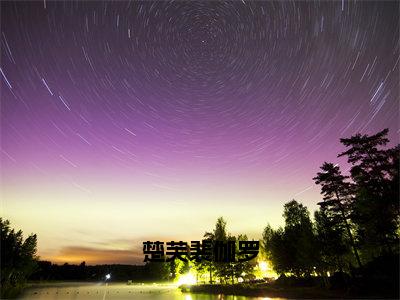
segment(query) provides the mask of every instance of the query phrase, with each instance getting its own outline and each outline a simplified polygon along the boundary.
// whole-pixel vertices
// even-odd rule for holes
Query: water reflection
[[[157,284],[139,284],[135,285],[117,284],[113,284],[105,285],[97,283],[81,283],[66,282],[62,283],[58,283],[44,284],[33,286],[27,289],[19,299],[24,300],[50,300],[54,299],[59,300],[99,300],[116,300],[131,299],[148,300],[152,299],[161,300],[248,300],[252,299],[263,300],[272,299],[272,298],[252,297],[225,295],[196,294],[182,293],[175,285]],[[273,298],[274,300],[278,300],[278,298]]]

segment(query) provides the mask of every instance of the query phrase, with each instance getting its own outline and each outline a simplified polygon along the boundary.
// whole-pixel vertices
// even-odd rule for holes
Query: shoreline
[[[315,286],[311,287],[296,287],[280,286],[268,284],[258,285],[241,284],[227,285],[215,285],[206,284],[200,285],[187,286],[183,285],[179,287],[183,293],[210,294],[219,294],[240,296],[261,297],[283,298],[292,299],[392,299],[391,295],[366,295],[362,293],[355,293],[348,290],[333,290]]]

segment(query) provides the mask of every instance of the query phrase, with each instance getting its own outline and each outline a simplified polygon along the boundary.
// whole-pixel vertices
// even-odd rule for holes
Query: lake
[[[215,299],[238,300],[261,299],[273,299],[268,298],[237,296],[211,295],[205,294],[197,294],[183,293],[178,289],[176,285],[164,284],[138,284],[128,285],[124,283],[111,283],[107,285],[103,283],[80,283],[65,282],[61,283],[57,283],[41,284],[35,285],[25,290],[25,291],[19,299],[24,300],[49,300],[53,299],[62,300],[72,300],[97,299],[102,300],[121,299],[138,299],[143,300],[147,299],[168,300],[211,300]],[[280,298],[273,298],[276,300]]]

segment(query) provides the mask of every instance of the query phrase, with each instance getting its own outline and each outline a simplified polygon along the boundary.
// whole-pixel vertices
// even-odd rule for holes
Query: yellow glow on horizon
[[[259,239],[266,224],[270,223],[274,227],[282,224],[282,205],[279,200],[286,201],[286,196],[278,191],[270,192],[264,189],[250,189],[239,185],[213,186],[209,189],[199,186],[188,184],[182,185],[180,190],[168,190],[142,185],[130,185],[121,183],[101,185],[87,180],[80,183],[86,188],[82,190],[69,182],[62,182],[59,177],[46,181],[33,179],[28,182],[23,182],[19,185],[14,184],[4,185],[2,192],[2,216],[9,220],[14,227],[22,230],[25,236],[35,232],[38,237],[38,255],[45,260],[54,260],[60,263],[67,262],[105,262],[109,258],[111,263],[122,254],[127,257],[129,251],[137,254],[142,252],[142,242],[146,240],[182,240],[187,241],[201,239],[206,231],[212,230],[218,217],[223,216],[228,223],[227,229],[232,235],[245,234],[250,238]],[[77,248],[94,250],[79,253]],[[112,251],[122,251],[118,256]]]

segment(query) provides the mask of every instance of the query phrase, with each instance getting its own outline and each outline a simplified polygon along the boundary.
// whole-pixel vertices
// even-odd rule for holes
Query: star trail
[[[339,139],[358,133],[373,133],[389,127],[391,141],[398,141],[399,125],[399,4],[394,1],[320,1],[245,1],[191,1],[101,2],[1,1],[1,138],[2,205],[4,214],[25,231],[39,233],[39,255],[56,260],[74,261],[75,252],[83,252],[94,261],[113,261],[114,257],[106,251],[131,250],[136,239],[153,237],[196,238],[211,227],[217,217],[224,214],[232,231],[244,231],[255,237],[259,236],[265,223],[281,224],[282,204],[296,197],[313,210],[321,197],[312,180],[323,160],[345,165],[336,155],[342,150]]]

